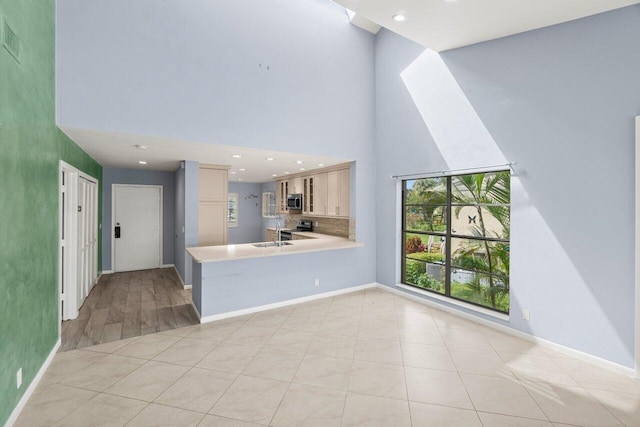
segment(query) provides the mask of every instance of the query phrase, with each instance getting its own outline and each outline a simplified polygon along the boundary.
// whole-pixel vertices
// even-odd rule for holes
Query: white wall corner
[[[185,284],[179,272],[174,264],[166,264],[168,265],[163,265],[163,269],[165,267],[173,267],[179,280],[181,285],[182,285],[183,289],[187,290],[188,289],[192,289],[192,284]]]

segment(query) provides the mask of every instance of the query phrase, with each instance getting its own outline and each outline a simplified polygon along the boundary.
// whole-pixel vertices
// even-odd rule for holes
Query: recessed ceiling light
[[[247,169],[243,168],[240,168],[239,171],[244,171]]]
[[[232,155],[233,158],[242,158],[242,155],[236,154]]]
[[[272,177],[276,177],[279,175],[276,174],[272,174]]]
[[[305,163],[301,160],[297,160],[296,163],[298,164],[300,164]]]
[[[316,166],[322,167],[325,165],[322,163],[320,163]]]
[[[243,181],[243,179],[242,178],[238,178],[238,181]]]
[[[305,168],[301,168],[298,170],[302,171],[307,170]]]
[[[392,16],[393,20],[397,22],[402,22],[406,20],[406,18],[404,14],[402,13],[397,13]]]
[[[147,163],[146,161],[140,160],[142,161],[137,162],[142,165],[146,165]]]
[[[265,160],[269,161],[273,161],[275,159],[272,157],[267,157],[269,158],[265,158]]]
[[[284,174],[290,174],[290,172],[286,171],[285,170]]]
[[[135,147],[136,148],[142,150],[146,150],[147,148],[147,146],[143,145],[136,144]]]
[[[230,174],[236,174],[236,172],[235,171],[231,171]]]

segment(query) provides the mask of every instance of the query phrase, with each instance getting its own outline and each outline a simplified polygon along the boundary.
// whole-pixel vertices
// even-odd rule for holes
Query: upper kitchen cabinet
[[[318,216],[349,217],[350,213],[350,165],[344,164],[316,170],[312,174],[298,174],[285,180],[276,180],[277,197],[279,213],[288,213],[286,194],[303,194],[302,214]]]
[[[199,172],[199,201],[205,201],[216,202],[221,201],[226,203],[227,199],[228,185],[228,170],[225,166],[200,165]]]
[[[228,198],[228,168],[224,166],[204,165],[200,165],[199,172],[199,208],[198,227],[199,246],[204,246],[223,245],[227,244]]]
[[[350,202],[350,169],[343,169],[341,170],[327,172],[327,205],[328,215],[330,216],[349,217]]]
[[[280,180],[276,182],[276,210],[278,214],[284,214],[288,213],[287,202],[287,196],[290,192],[289,191],[289,180]]]
[[[291,180],[290,179],[291,187],[289,193],[290,194],[302,194],[303,192],[303,179],[302,177],[298,177]]]
[[[304,214],[324,216],[328,214],[327,205],[327,173],[325,172],[303,178],[303,184],[304,188],[303,197]]]

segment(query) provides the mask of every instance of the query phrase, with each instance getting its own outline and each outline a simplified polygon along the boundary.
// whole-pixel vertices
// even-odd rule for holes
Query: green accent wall
[[[0,14],[4,15],[21,41],[20,64],[16,62],[4,47],[0,46],[0,182],[2,186],[0,202],[0,426],[4,424],[47,357],[58,339],[58,177],[59,160],[63,160],[102,182],[102,168],[55,126],[55,0],[0,0]],[[16,389],[16,371],[23,367],[23,383],[21,389]],[[102,190],[100,186],[99,199],[101,204]]]

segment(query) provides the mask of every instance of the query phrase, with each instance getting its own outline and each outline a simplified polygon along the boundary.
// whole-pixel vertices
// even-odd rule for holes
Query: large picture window
[[[510,224],[510,171],[500,171],[443,177],[403,180],[403,220],[402,283],[501,312],[509,313],[509,246]]]

